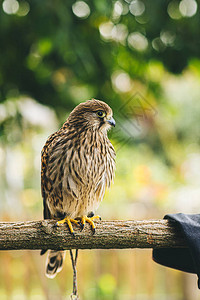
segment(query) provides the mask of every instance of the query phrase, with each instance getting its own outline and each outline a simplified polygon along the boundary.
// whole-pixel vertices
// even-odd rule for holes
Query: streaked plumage
[[[115,152],[113,147],[107,136],[107,130],[113,125],[115,125],[111,108],[105,103],[98,100],[92,99],[78,105],[70,114],[68,118],[61,128],[49,137],[42,151],[41,187],[44,205],[44,218],[61,219],[68,217],[75,219],[80,217],[93,215],[104,196],[105,190],[110,185],[114,178],[115,162]],[[47,261],[47,266],[46,273],[48,277],[54,277],[57,272],[61,270],[63,258],[63,252],[50,251]]]

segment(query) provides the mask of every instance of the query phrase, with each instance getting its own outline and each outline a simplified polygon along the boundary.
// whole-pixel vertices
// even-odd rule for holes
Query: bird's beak
[[[111,126],[115,127],[115,123],[116,125],[114,118],[112,117],[108,120],[107,121]]]

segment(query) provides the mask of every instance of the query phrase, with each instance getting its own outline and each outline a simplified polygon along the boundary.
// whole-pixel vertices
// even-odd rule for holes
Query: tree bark
[[[180,231],[175,222],[164,220],[125,221],[96,221],[96,231],[93,235],[89,224],[86,224],[84,229],[82,232],[80,227],[76,225],[73,225],[75,237],[70,234],[69,230],[65,224],[56,227],[56,220],[41,220],[43,221],[13,222],[0,222],[0,250],[39,249],[53,249],[57,250],[64,249],[108,249],[137,248],[163,248],[186,247],[185,241]]]

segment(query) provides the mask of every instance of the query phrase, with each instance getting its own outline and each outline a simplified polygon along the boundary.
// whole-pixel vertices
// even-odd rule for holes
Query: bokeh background
[[[200,16],[199,3],[194,0],[116,0],[71,1],[51,0],[5,0],[0,2],[0,213],[1,221],[37,220],[42,219],[42,199],[40,193],[40,152],[48,136],[60,127],[72,109],[79,103],[92,97],[106,101],[113,109],[117,125],[109,135],[116,149],[117,155],[116,161],[117,165],[115,183],[108,192],[98,212],[105,219],[151,219],[162,218],[167,213],[198,213],[200,209],[200,127]],[[81,299],[96,300],[157,300],[200,300],[196,283],[196,276],[165,268],[154,263],[151,258],[151,250],[96,250],[88,251],[80,251],[78,266],[78,282]],[[68,255],[63,271],[53,281],[44,276],[45,257],[39,257],[39,251],[1,251],[0,256],[0,300],[19,300],[68,299],[72,289],[72,269]]]

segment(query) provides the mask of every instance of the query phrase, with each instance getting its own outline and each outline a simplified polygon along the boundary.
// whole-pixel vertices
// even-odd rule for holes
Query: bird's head
[[[81,103],[77,106],[74,109],[70,114],[68,118],[68,122],[72,125],[78,129],[79,128],[83,127],[88,128],[92,128],[97,130],[101,130],[104,134],[105,133],[113,126],[115,126],[115,121],[113,117],[112,109],[104,102],[99,100],[93,99],[85,102]]]

